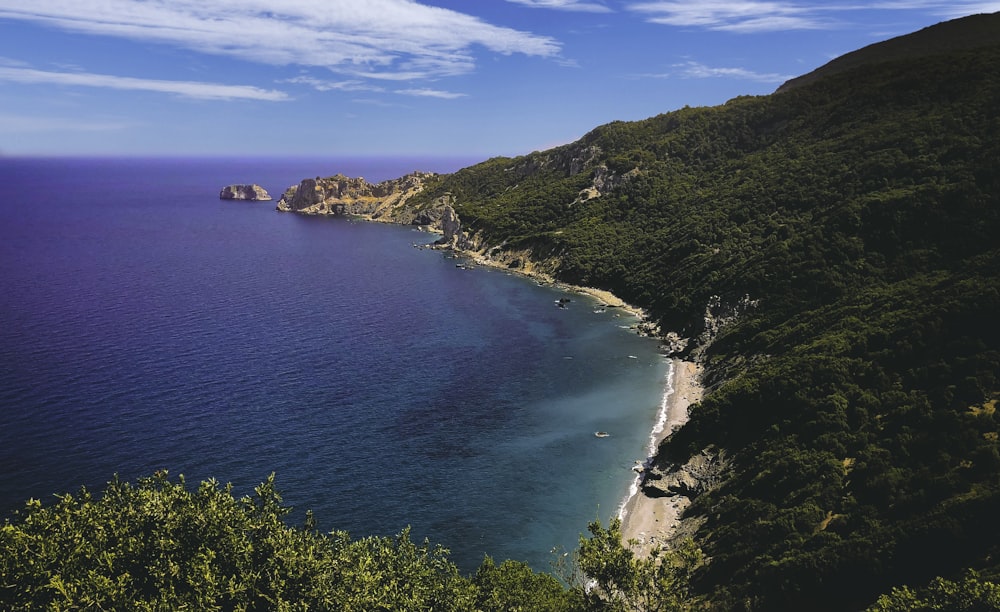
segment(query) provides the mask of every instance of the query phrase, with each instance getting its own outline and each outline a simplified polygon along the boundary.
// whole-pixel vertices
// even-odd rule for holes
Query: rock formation
[[[460,219],[452,206],[448,203],[443,209],[440,218],[440,228],[443,233],[442,238],[437,241],[437,244],[445,246],[452,246],[460,248],[465,248],[465,238],[461,231],[462,227]]]
[[[691,457],[682,465],[672,464],[658,456],[653,466],[646,470],[642,483],[642,492],[649,497],[662,497],[681,496],[692,500],[705,491],[715,488],[722,482],[724,474],[731,462],[723,449],[708,448]]]
[[[233,184],[223,188],[220,193],[220,199],[227,200],[266,201],[273,200],[264,188],[256,184]]]
[[[300,184],[289,187],[281,197],[276,208],[281,211],[321,215],[349,215],[404,224],[429,225],[436,223],[440,216],[440,211],[430,210],[414,210],[405,206],[409,199],[422,191],[427,180],[438,175],[434,173],[415,172],[402,177],[373,184],[360,177],[352,178],[339,174],[326,178],[304,179]]]

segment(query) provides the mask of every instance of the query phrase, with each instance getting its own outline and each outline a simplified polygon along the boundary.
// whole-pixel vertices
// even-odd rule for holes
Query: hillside
[[[811,72],[787,81],[777,91],[786,91],[847,70],[881,62],[906,59],[911,60],[952,52],[973,49],[995,43],[1000,26],[1000,13],[985,15],[975,15],[940,23],[910,34],[879,42],[840,56]]]
[[[769,96],[738,98],[714,108],[686,108],[638,122],[616,122],[595,129],[576,143],[518,158],[498,158],[430,181],[415,202],[449,198],[478,251],[515,267],[526,257],[543,262],[563,281],[608,289],[651,312],[661,328],[691,339],[685,351],[705,362],[710,393],[692,412],[691,423],[660,449],[660,461],[680,462],[704,448],[724,448],[735,460],[723,484],[697,497],[687,515],[710,562],[695,578],[695,588],[717,606],[762,609],[847,609],[863,607],[897,584],[923,585],[936,576],[958,578],[966,567],[999,578],[1000,460],[996,403],[1000,395],[1000,233],[1000,32],[993,14],[923,31],[905,41],[908,47],[933,37],[933,50],[915,57],[876,55]],[[734,321],[713,337],[705,335],[706,311]],[[971,30],[992,34],[975,49],[953,40]]]

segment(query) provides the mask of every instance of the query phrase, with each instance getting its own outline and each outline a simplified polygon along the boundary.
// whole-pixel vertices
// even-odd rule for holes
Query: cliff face
[[[229,200],[268,201],[273,200],[264,188],[256,184],[235,184],[224,187],[220,193],[220,199]]]
[[[408,201],[423,190],[426,182],[438,175],[434,173],[415,172],[402,177],[373,184],[360,177],[353,178],[338,174],[327,178],[305,179],[298,185],[289,187],[281,197],[276,208],[281,211],[320,215],[346,215],[359,216],[375,220],[397,223],[427,225],[435,224],[440,218],[442,207],[433,206],[418,210],[407,206]]]

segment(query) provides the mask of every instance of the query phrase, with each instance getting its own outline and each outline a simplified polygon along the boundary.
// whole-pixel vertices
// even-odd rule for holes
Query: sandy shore
[[[689,503],[688,498],[680,496],[656,498],[647,497],[638,490],[638,477],[633,488],[634,493],[626,502],[621,510],[623,539],[627,542],[633,539],[636,543],[632,548],[637,554],[646,555],[652,548],[661,546],[675,533],[681,514]],[[703,391],[700,381],[701,367],[694,363],[674,359],[673,366],[672,392],[666,397],[665,418],[652,435],[652,453],[662,440],[678,427],[687,421],[689,405],[701,400]]]
[[[623,521],[622,530],[624,542],[635,540],[634,550],[637,554],[644,555],[654,548],[660,547],[676,531],[681,515],[690,502],[687,497],[651,498],[644,495],[639,490],[639,475],[636,474],[630,490],[630,496],[622,507],[619,514]],[[691,362],[674,359],[670,393],[665,396],[660,418],[651,433],[646,464],[650,464],[660,442],[688,420],[688,409],[691,404],[701,400],[703,391],[701,384],[701,366]],[[645,310],[626,303],[611,292],[595,288],[578,286],[555,281],[547,275],[529,271],[509,269],[501,263],[491,260],[480,253],[451,249],[456,253],[473,261],[478,265],[500,269],[527,277],[563,290],[587,295],[611,307],[634,316],[642,323],[648,321],[648,314]],[[645,331],[636,326],[640,334]]]
[[[507,273],[516,274],[567,292],[576,293],[590,296],[608,307],[618,309],[623,312],[634,316],[643,322],[648,321],[648,313],[643,309],[635,306],[624,301],[610,291],[589,287],[569,284],[553,279],[550,275],[532,270],[519,268],[510,268],[505,263],[497,261],[485,256],[480,252],[459,249],[451,246],[445,248],[464,258],[471,260],[474,264],[485,267],[502,270]]]

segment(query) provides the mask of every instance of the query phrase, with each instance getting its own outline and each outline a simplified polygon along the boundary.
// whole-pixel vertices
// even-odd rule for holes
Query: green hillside
[[[722,447],[736,460],[724,484],[696,499],[689,513],[706,519],[696,538],[711,561],[695,579],[695,589],[723,608],[839,610],[863,607],[896,584],[925,584],[936,576],[958,578],[966,567],[1000,575],[1000,462],[996,402],[1000,395],[1000,35],[995,15],[962,20],[958,27],[925,30],[939,52],[899,58],[868,53],[865,62],[769,96],[739,98],[714,108],[686,108],[638,122],[608,123],[570,145],[513,159],[497,158],[440,179],[421,196],[429,201],[449,193],[472,241],[493,254],[529,250],[535,260],[546,260],[562,281],[605,288],[650,311],[663,328],[697,340],[687,348],[706,362],[710,392],[686,426],[660,453],[678,462],[708,446]],[[971,49],[941,42],[985,24],[993,43]],[[708,304],[715,314],[737,315],[708,345],[702,333]]]
[[[973,49],[995,43],[1000,26],[1000,12],[988,15],[974,15],[937,24],[911,34],[876,43],[838,57],[810,73],[790,80],[781,86],[778,91],[785,91],[846,70],[864,65],[892,60],[908,59],[913,60],[942,53]]]

